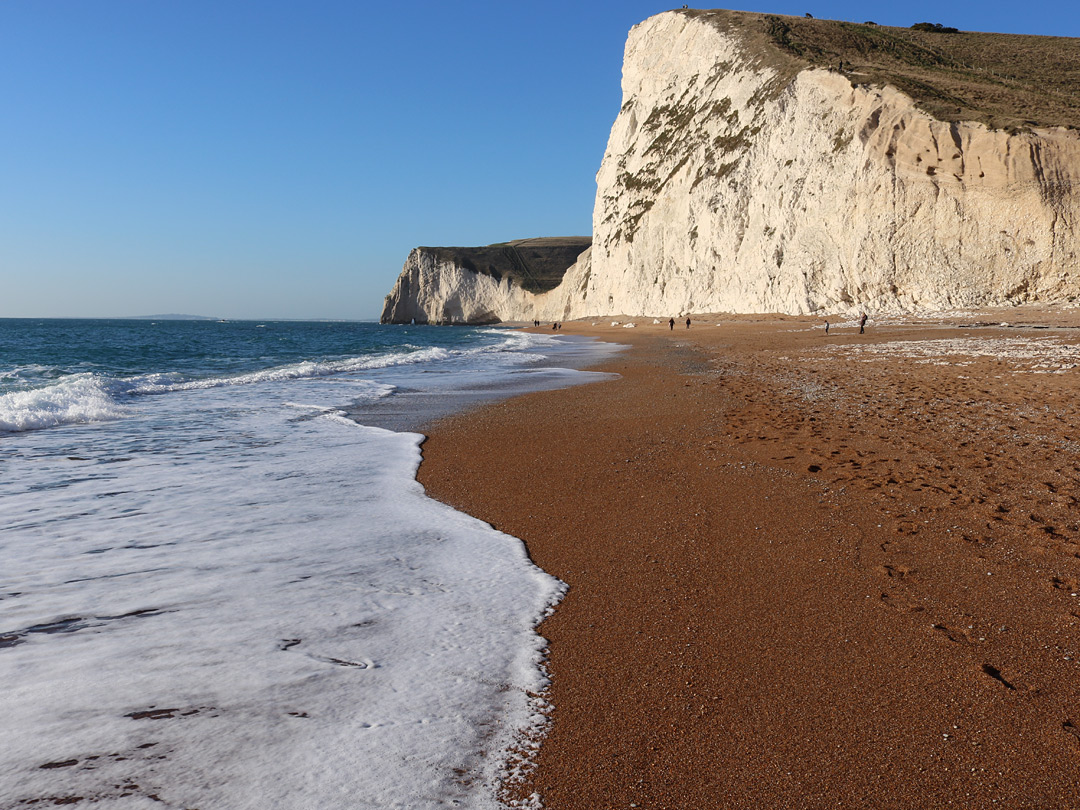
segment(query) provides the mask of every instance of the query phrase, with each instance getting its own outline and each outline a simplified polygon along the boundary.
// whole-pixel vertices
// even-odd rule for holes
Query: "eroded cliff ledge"
[[[611,314],[666,316],[687,311],[782,312],[910,311],[1074,300],[1080,293],[1078,258],[1080,184],[1080,40],[986,34],[928,32],[736,12],[683,10],[658,15],[633,28],[627,41],[623,72],[623,99],[597,178],[592,247],[570,268],[557,288],[535,294],[511,284],[496,309],[471,278],[414,276],[423,284],[448,284],[478,312],[491,310],[502,320],[556,319]],[[423,296],[411,285],[391,295]]]
[[[380,322],[391,323],[486,324],[510,320],[534,320],[535,300],[559,285],[568,269],[591,244],[590,237],[548,237],[520,240],[480,247],[418,247],[411,252],[391,293],[386,297]]]

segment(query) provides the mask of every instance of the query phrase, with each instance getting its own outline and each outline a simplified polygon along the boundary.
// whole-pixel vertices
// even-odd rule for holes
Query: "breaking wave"
[[[422,347],[405,344],[384,353],[329,360],[301,361],[243,373],[195,378],[181,372],[158,372],[126,377],[118,377],[96,372],[71,373],[65,369],[38,366],[0,370],[1,387],[20,389],[0,394],[0,432],[17,432],[124,418],[130,411],[133,398],[139,396],[325,377],[394,367],[482,362],[486,364],[500,364],[500,355],[513,354],[513,364],[542,359],[542,355],[530,355],[527,350],[551,339],[540,336],[486,330],[486,334],[499,335],[504,339],[494,345],[456,349],[441,347]]]

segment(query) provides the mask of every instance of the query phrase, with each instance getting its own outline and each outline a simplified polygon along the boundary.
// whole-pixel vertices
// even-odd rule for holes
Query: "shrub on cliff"
[[[911,26],[912,30],[933,32],[940,33],[959,33],[959,29],[952,27],[946,27],[939,23],[919,22]]]

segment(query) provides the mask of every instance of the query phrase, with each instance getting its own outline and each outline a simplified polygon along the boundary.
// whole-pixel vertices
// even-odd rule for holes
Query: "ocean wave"
[[[137,394],[153,394],[180,391],[201,390],[226,386],[252,385],[258,383],[310,379],[354,372],[444,360],[452,355],[453,351],[434,347],[412,352],[393,352],[381,355],[351,358],[329,361],[305,361],[234,375],[196,379],[186,379],[176,374],[152,374],[130,379],[131,392]]]
[[[63,425],[111,420],[122,417],[127,410],[114,396],[107,378],[89,373],[79,373],[34,390],[11,392],[0,396],[0,432],[19,432]]]
[[[408,344],[400,349],[380,354],[322,361],[304,361],[236,375],[198,379],[186,379],[174,374],[159,374],[145,375],[131,380],[133,394],[148,394],[213,388],[217,387],[314,378],[411,365],[432,364],[459,359],[470,360],[485,355],[513,354],[516,362],[528,363],[544,359],[544,355],[527,351],[553,341],[549,338],[523,333],[507,333],[501,330],[491,330],[483,332],[499,335],[505,339],[497,344],[460,349],[440,347],[413,348]]]
[[[509,331],[499,328],[489,328],[479,330],[480,334],[503,337],[502,343],[492,348],[497,351],[513,351],[528,350],[543,347],[553,347],[561,344],[555,336],[537,333],[518,331]]]
[[[54,380],[58,377],[71,373],[70,371],[44,365],[34,364],[29,364],[12,367],[0,367],[0,390],[8,389],[23,390],[34,387],[44,381]]]
[[[449,361],[472,362],[485,356],[500,365],[507,354],[513,354],[513,364],[525,364],[543,359],[543,355],[528,352],[552,340],[544,336],[485,329],[484,334],[498,335],[502,340],[488,345],[463,348],[428,347],[424,348],[400,347],[378,354],[327,360],[296,362],[243,373],[196,378],[177,371],[150,373],[128,377],[115,377],[91,372],[67,373],[58,368],[28,366],[6,370],[3,378],[17,385],[19,390],[0,394],[0,432],[19,432],[73,424],[120,419],[130,411],[125,402],[128,397],[310,379],[397,367],[438,364]]]

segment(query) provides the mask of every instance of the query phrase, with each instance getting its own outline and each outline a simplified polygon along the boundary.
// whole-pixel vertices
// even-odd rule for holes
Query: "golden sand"
[[[1080,413],[1080,334],[1069,330],[974,326],[871,323],[865,336],[849,323],[824,334],[821,320],[696,318],[692,329],[640,322],[634,329],[567,322],[563,331],[631,344],[628,351],[597,369],[622,375],[615,380],[497,402],[429,426],[419,478],[430,494],[523,540],[534,562],[570,585],[566,598],[539,629],[550,643],[552,723],[522,797],[536,790],[547,808],[783,808],[1080,807]]]

